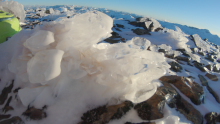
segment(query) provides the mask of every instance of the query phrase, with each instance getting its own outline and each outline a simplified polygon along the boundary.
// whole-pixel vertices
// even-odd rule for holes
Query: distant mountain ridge
[[[200,29],[198,28],[185,25],[178,24],[176,23],[172,23],[158,20],[158,21],[163,27],[174,30],[176,29],[175,26],[177,26],[185,33],[189,35],[197,34],[203,39],[207,38],[209,42],[216,43],[214,44],[220,45],[220,37],[219,39],[218,35],[215,35],[211,33],[210,32],[208,29]]]

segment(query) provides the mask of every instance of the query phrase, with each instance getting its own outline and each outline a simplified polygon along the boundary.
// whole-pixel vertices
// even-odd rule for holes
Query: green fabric
[[[7,14],[7,13],[0,10],[0,43],[5,42],[8,37],[12,37],[14,34],[18,33],[21,29],[21,27],[19,25],[19,21],[18,19],[13,17],[13,14]]]

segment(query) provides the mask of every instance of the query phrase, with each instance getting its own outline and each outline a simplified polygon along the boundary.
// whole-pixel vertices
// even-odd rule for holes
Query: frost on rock
[[[24,7],[23,5],[18,3],[18,2],[10,0],[11,1],[4,0],[6,1],[0,1],[0,10],[8,12],[13,14],[21,20],[18,21],[24,22],[25,16],[26,18]]]
[[[191,35],[193,36],[193,41],[194,39],[195,44],[198,48],[202,48],[204,52],[205,51],[209,51],[210,50],[210,46],[207,42],[203,41],[199,35],[197,34],[193,34],[195,35]]]
[[[15,51],[19,51],[13,57],[9,67],[10,70],[15,73],[17,82],[22,86],[18,93],[18,95],[21,101],[25,106],[32,105],[39,107],[46,105],[56,104],[55,96],[66,102],[64,106],[67,104],[71,104],[68,108],[77,109],[84,111],[86,105],[99,105],[107,102],[114,98],[122,100],[129,100],[135,103],[138,103],[148,99],[156,92],[158,86],[161,85],[157,79],[165,74],[170,67],[166,62],[164,55],[157,52],[145,50],[151,45],[151,42],[145,38],[135,37],[126,43],[111,44],[103,43],[96,44],[111,35],[111,29],[113,25],[113,19],[110,17],[98,11],[91,11],[83,14],[79,14],[70,19],[64,19],[53,22],[46,22],[30,31],[27,36],[23,37],[25,31],[21,31],[12,38],[13,40],[17,38],[20,46]],[[74,100],[77,99],[76,104],[72,104],[72,100]],[[30,84],[24,86],[23,82]],[[61,103],[57,104],[57,106],[62,105],[62,100]],[[12,42],[11,39],[7,42]]]

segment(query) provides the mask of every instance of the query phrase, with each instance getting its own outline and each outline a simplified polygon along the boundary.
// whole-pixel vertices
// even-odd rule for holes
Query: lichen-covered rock
[[[2,91],[0,95],[0,105],[4,104],[5,100],[7,99],[8,95],[11,91],[13,87],[14,81],[13,79],[11,83],[8,87],[5,87]]]
[[[0,122],[0,124],[24,124],[24,123],[20,117],[16,116],[11,118]]]
[[[192,79],[181,77],[173,75],[171,76],[164,76],[159,79],[160,81],[164,82],[171,83],[177,88],[193,102],[194,104],[199,105],[203,102],[204,98],[204,92],[202,87],[198,84],[192,81]]]
[[[171,70],[175,72],[181,72],[182,68],[182,66],[181,66],[176,62],[173,61],[168,64],[170,65],[171,65],[170,71]]]
[[[206,124],[216,124],[216,122],[220,122],[220,117],[219,113],[215,112],[209,112],[211,113],[207,113],[205,116],[205,118],[207,122]]]
[[[83,114],[82,118],[81,116],[82,122],[78,123],[81,124],[98,124],[107,123],[111,120],[115,119],[119,119],[125,114],[133,107],[133,103],[129,101],[126,101],[122,103],[117,105],[107,106],[109,107],[105,106],[99,107],[89,111]]]
[[[45,113],[43,109],[37,109],[33,107],[30,107],[32,108],[28,108],[25,112],[24,111],[22,115],[23,115],[33,120],[40,120],[47,117],[46,111]]]
[[[139,103],[136,105],[135,105],[134,109],[137,110],[138,115],[141,119],[146,120],[152,120],[159,119],[164,117],[163,114],[163,110],[165,103],[165,98],[162,96],[157,94],[158,90],[157,91],[150,99],[149,99],[143,102]]]
[[[210,80],[214,81],[218,81],[218,79],[216,75],[214,75],[207,73],[205,76],[209,78]]]

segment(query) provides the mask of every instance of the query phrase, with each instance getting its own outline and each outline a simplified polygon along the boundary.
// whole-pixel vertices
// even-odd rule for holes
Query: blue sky
[[[105,8],[122,11],[129,12],[141,15],[148,16],[158,19],[165,20],[165,19],[170,22],[191,26],[203,29],[208,29],[211,33],[216,34],[220,36],[220,0],[38,0],[34,1],[30,0],[13,0],[25,5],[75,5],[95,7]]]

